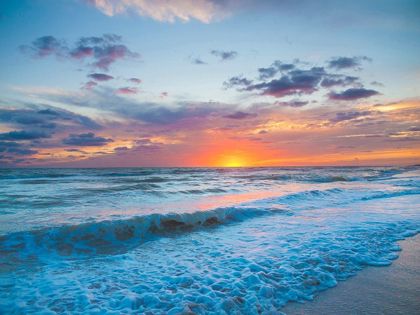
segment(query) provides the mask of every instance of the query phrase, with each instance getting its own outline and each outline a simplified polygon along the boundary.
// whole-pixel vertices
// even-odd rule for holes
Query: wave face
[[[316,168],[164,168],[136,169],[26,169],[0,170],[0,313],[9,314],[58,312],[80,314],[92,313],[209,314],[275,314],[289,301],[311,300],[315,295],[354,274],[366,265],[385,266],[398,257],[398,241],[420,232],[420,170],[415,167],[320,167]]]

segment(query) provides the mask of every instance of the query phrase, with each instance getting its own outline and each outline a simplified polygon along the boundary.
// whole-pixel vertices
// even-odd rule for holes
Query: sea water
[[[289,168],[132,168],[98,169],[0,169],[0,314],[7,314],[206,314],[278,314],[288,301],[309,302],[319,293],[354,275],[366,265],[387,266],[398,257],[398,241],[420,232],[420,169],[416,167],[343,167]]]

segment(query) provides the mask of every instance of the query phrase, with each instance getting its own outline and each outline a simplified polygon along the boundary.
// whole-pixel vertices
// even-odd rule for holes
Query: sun
[[[236,161],[229,161],[226,165],[226,167],[241,167],[242,165],[242,164]]]

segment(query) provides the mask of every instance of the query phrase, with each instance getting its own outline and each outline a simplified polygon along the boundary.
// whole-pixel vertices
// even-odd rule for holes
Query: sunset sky
[[[0,0],[0,167],[18,167],[213,166],[375,165],[420,164],[420,2],[416,0],[389,1],[233,0],[16,0]]]

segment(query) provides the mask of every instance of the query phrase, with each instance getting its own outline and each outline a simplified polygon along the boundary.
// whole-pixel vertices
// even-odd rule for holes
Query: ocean
[[[420,167],[272,167],[266,168],[133,168],[79,169],[0,169],[0,314],[280,314],[285,303],[311,301],[315,296],[354,275],[365,266],[389,266],[401,250],[396,242],[420,233]]]

